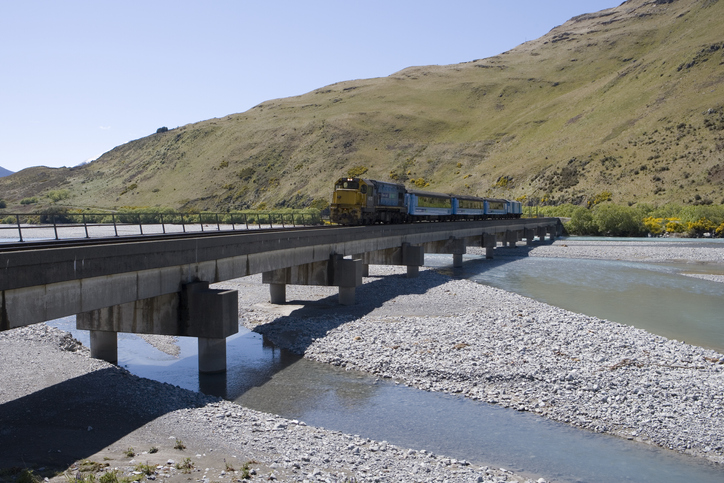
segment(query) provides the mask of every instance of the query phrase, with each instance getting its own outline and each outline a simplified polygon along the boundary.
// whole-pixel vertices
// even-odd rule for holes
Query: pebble
[[[366,291],[364,286],[357,288],[358,305],[377,307],[354,319],[348,314],[274,318],[270,324],[259,311],[246,314],[247,326],[267,336],[274,344],[304,354],[307,358],[388,378],[425,390],[461,394],[469,398],[528,412],[594,432],[606,433],[724,463],[724,452],[709,448],[709,442],[724,439],[724,354],[663,337],[629,326],[571,312],[521,296],[465,280],[453,280],[433,271],[424,269],[418,279],[404,279],[404,268],[372,266],[375,291]],[[567,242],[536,247],[531,254],[567,256],[572,248],[579,257],[667,261],[684,259],[689,262],[724,262],[724,249],[717,245],[682,249],[679,245],[625,242]],[[290,331],[309,335],[305,340],[288,340],[284,335]],[[501,249],[506,256],[517,249]]]

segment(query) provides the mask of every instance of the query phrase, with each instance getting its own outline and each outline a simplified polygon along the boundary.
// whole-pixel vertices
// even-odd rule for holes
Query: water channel
[[[579,430],[529,414],[449,395],[429,393],[363,374],[309,361],[265,343],[260,335],[241,328],[240,333],[228,339],[228,375],[198,377],[195,339],[179,338],[180,356],[173,357],[156,350],[134,335],[119,334],[119,363],[135,374],[197,391],[219,395],[244,406],[336,430],[497,467],[558,482],[724,482],[724,470],[672,452],[617,438]],[[451,256],[428,256],[425,265],[436,266],[456,277],[469,278],[575,311],[633,325],[665,336],[724,351],[724,284],[682,276],[683,272],[701,271],[724,274],[706,267],[648,264],[613,261],[522,258],[487,260],[481,257],[467,257],[464,269],[453,270]],[[74,316],[53,322],[89,345],[89,333],[75,330]]]

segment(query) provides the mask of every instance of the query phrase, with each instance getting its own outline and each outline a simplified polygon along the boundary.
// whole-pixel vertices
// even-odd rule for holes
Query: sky
[[[153,134],[160,127],[174,127],[245,111],[267,100],[298,95],[341,81],[388,76],[409,66],[454,64],[493,56],[541,36],[574,16],[618,6],[623,0],[370,0],[366,1],[338,0],[142,0],[0,0],[0,167],[16,172],[30,166],[72,167],[95,158],[121,144]]]

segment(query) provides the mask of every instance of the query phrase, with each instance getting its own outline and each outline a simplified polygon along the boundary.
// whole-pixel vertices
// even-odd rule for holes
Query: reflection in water
[[[313,425],[379,440],[384,440],[400,446],[428,450],[451,457],[513,470],[522,474],[545,476],[547,481],[586,482],[678,482],[682,481],[721,482],[721,472],[712,465],[698,463],[689,458],[621,439],[580,430],[533,415],[470,400],[457,396],[426,392],[396,384],[388,380],[378,380],[367,375],[301,359],[277,373],[265,384],[246,391],[235,401],[244,406],[281,415],[290,419],[299,419]]]

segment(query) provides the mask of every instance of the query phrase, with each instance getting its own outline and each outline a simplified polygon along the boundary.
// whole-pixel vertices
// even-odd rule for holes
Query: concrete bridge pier
[[[227,350],[225,338],[210,338],[198,337],[198,358],[199,372],[204,374],[225,373],[227,368],[226,361]]]
[[[368,252],[355,256],[359,258],[364,266],[375,265],[403,265],[407,267],[407,278],[416,278],[419,274],[419,267],[424,265],[424,260],[425,248],[421,246],[414,246],[408,243],[403,243],[402,246]]]
[[[460,269],[463,265],[463,256],[467,250],[467,244],[465,238],[450,237],[448,240],[443,240],[435,242],[429,242],[423,245],[425,254],[426,253],[453,254],[453,266]]]
[[[417,278],[419,275],[419,267],[424,266],[424,257],[425,251],[422,246],[413,246],[408,243],[403,243],[401,252],[402,260],[402,265],[407,265],[407,278]]]
[[[485,249],[486,259],[494,259],[494,250],[497,245],[497,234],[487,234],[483,234],[482,245]]]
[[[547,227],[547,231],[549,235],[549,238],[551,243],[555,241],[557,237],[558,231],[558,226],[556,225],[551,225]]]
[[[369,277],[369,263],[364,263],[363,261],[362,270],[362,276],[365,277]],[[352,257],[354,259],[364,260],[364,255],[363,253],[361,254],[357,254]]]
[[[117,337],[117,331],[90,330],[90,345],[91,357],[109,362],[113,364],[118,364]]]
[[[274,304],[279,305],[286,303],[286,283],[269,283],[270,291],[270,303]]]
[[[504,244],[509,248],[515,248],[518,240],[519,240],[519,232],[514,230],[509,230],[505,232],[505,240]]]
[[[529,246],[535,245],[534,244],[535,230],[531,229],[526,229],[524,230],[526,241],[526,245]]]
[[[328,260],[263,272],[262,282],[270,285],[270,301],[274,304],[286,304],[286,284],[300,285],[338,286],[339,290],[339,301],[341,305],[355,305],[356,287],[362,284],[363,262],[358,259],[346,259],[339,255],[332,255]]]
[[[76,314],[76,325],[78,329],[91,331],[91,356],[116,364],[117,360],[117,332],[197,337],[199,341],[199,373],[217,373],[226,371],[226,337],[238,332],[238,292],[210,289],[208,282],[199,281],[181,285],[181,291]]]

